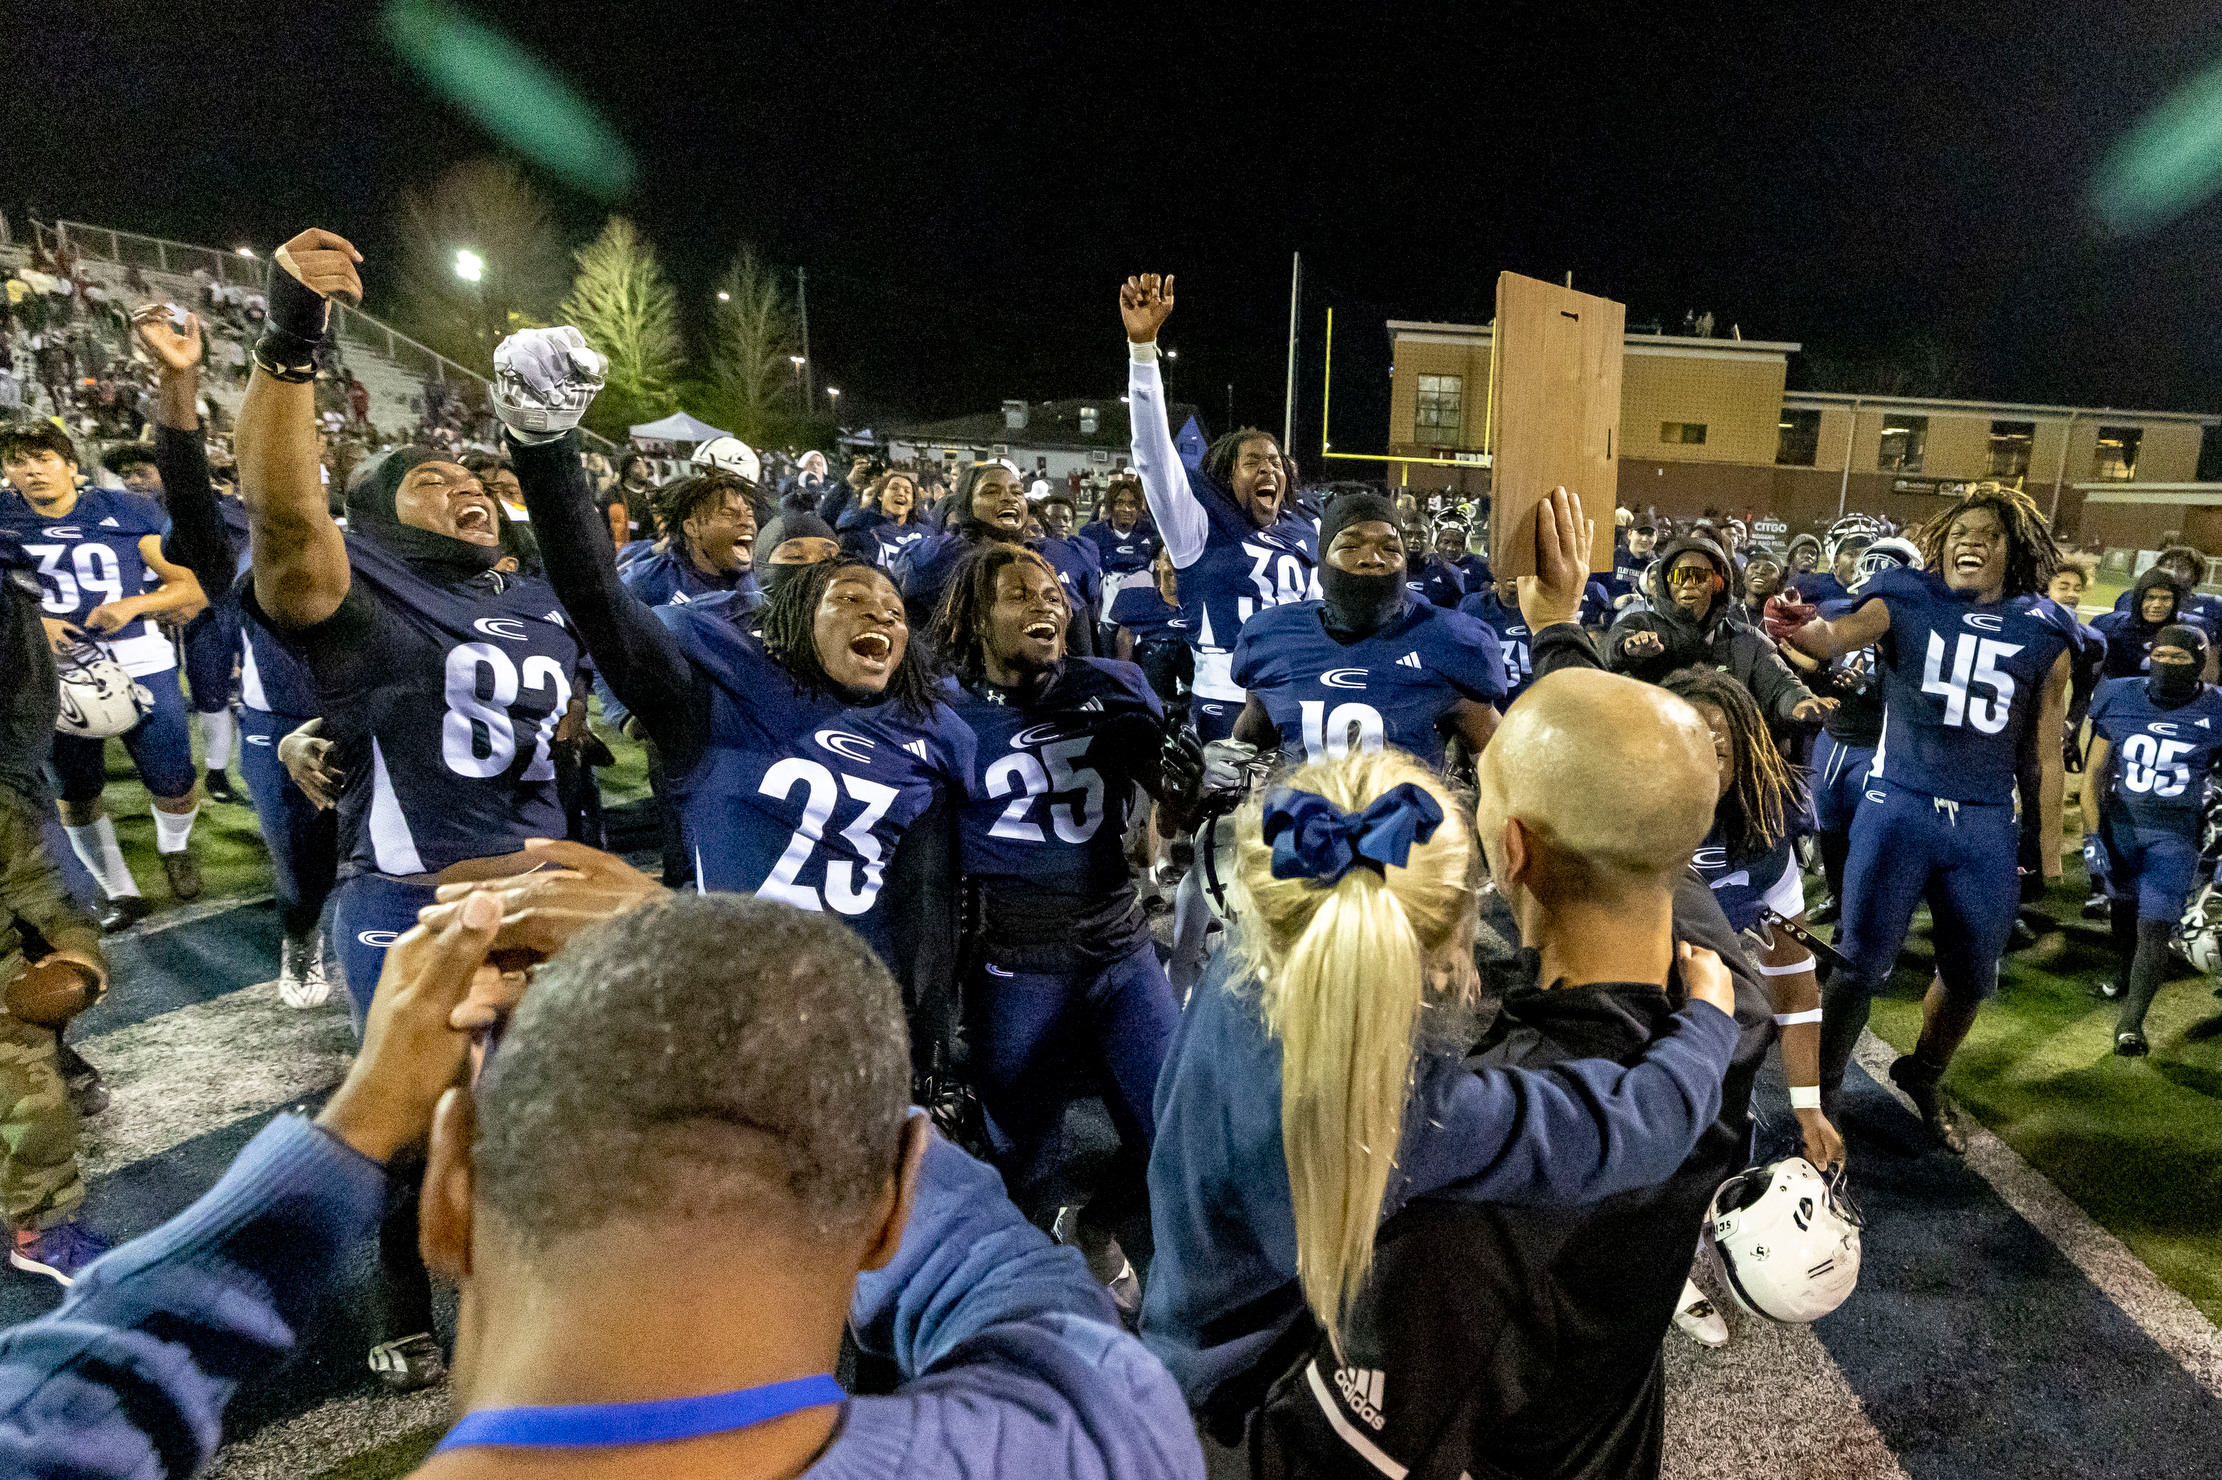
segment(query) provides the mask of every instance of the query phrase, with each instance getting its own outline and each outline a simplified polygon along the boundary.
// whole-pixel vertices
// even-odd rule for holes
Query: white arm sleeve
[[[1783,918],[1794,919],[1804,912],[1805,904],[1803,880],[1794,859],[1776,883],[1763,897],[1765,905]]]
[[[1207,515],[1190,485],[1172,438],[1155,345],[1130,345],[1129,396],[1132,460],[1141,480],[1148,507],[1176,571],[1192,565],[1203,553],[1208,532]]]

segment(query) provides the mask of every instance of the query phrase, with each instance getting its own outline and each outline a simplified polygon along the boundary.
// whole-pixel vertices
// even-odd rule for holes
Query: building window
[[[1923,466],[1923,452],[1928,422],[1926,417],[1887,415],[1882,429],[1878,459],[1878,470],[1884,472],[1920,473]]]
[[[1988,477],[2000,479],[2020,478],[2028,473],[2035,427],[2033,422],[1994,420],[1990,423]]]
[[[2098,432],[2093,473],[2094,479],[2130,480],[2135,477],[2135,468],[2141,437],[2141,428],[2100,426]]]
[[[1433,445],[1457,445],[1461,442],[1463,422],[1463,377],[1459,375],[1423,375],[1418,376],[1415,441]]]
[[[1777,465],[1810,467],[1816,465],[1820,428],[1821,412],[1816,409],[1797,410],[1785,409],[1779,423],[1778,450],[1776,460]]]
[[[1660,441],[1667,444],[1701,445],[1706,442],[1707,424],[1679,422],[1661,422]]]

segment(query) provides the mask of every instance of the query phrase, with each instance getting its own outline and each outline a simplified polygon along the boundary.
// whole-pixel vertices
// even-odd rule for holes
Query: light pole
[[[839,389],[829,385],[826,389],[826,393],[829,399],[829,413],[838,424],[838,398],[841,393]]]
[[[808,415],[811,410],[810,400],[803,386],[803,368],[806,362],[804,356],[798,354],[789,356],[795,374],[798,396],[801,400],[804,414]]]

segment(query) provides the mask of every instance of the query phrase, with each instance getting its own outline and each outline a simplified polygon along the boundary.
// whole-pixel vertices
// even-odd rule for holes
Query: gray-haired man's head
[[[540,970],[476,1088],[475,1198],[522,1246],[543,1248],[619,1220],[795,1220],[819,1235],[848,1230],[869,1215],[893,1175],[909,1092],[907,1037],[898,988],[874,954],[833,918],[732,894],[676,895],[584,931]]]

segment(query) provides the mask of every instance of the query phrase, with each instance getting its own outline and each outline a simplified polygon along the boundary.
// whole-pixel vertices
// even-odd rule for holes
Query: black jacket
[[[1657,682],[1678,669],[1703,664],[1726,671],[1748,690],[1771,725],[1777,732],[1795,726],[1792,711],[1813,695],[1778,654],[1766,633],[1746,625],[1739,614],[1736,574],[1726,555],[1708,540],[1696,537],[1675,540],[1661,550],[1649,594],[1653,610],[1624,614],[1609,629],[1605,643],[1607,668],[1647,682]],[[1704,619],[1694,620],[1671,600],[1666,577],[1677,556],[1695,551],[1712,562],[1723,583]],[[1649,658],[1631,658],[1624,652],[1629,638],[1645,630],[1661,636],[1665,652]]]
[[[1664,1387],[1661,1347],[1679,1300],[1710,1198],[1721,1182],[1744,1167],[1750,1086],[1774,1034],[1763,1003],[1738,993],[1742,1038],[1726,1078],[1720,1115],[1676,1173],[1663,1184],[1576,1208],[1516,1207],[1421,1198],[1382,1225],[1373,1271],[1349,1322],[1340,1364],[1325,1337],[1275,1384],[1253,1431],[1254,1472],[1267,1477],[1372,1477],[1380,1473],[1337,1432],[1350,1428],[1416,1476],[1489,1480],[1639,1480],[1659,1473],[1663,1441]],[[1471,1063],[1536,1068],[1587,1056],[1631,1062],[1669,1022],[1675,1004],[1656,985],[1603,984],[1544,992],[1531,985],[1511,991]]]

